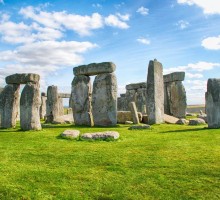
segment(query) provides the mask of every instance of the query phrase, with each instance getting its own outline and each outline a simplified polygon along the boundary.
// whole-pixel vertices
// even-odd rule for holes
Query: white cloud
[[[185,4],[190,5],[190,6],[195,5],[203,9],[204,14],[220,14],[220,1],[218,0],[177,0],[177,3],[181,4]]]
[[[149,9],[142,6],[143,7],[138,8],[138,10],[136,12],[140,13],[142,15],[148,15],[149,11]]]
[[[103,27],[103,23],[101,14],[95,13],[94,13],[90,16],[84,16],[73,14],[69,14],[64,11],[62,12],[47,12],[43,11],[38,8],[35,9],[31,6],[27,6],[29,7],[21,8],[19,13],[23,15],[25,17],[31,19],[40,24],[50,28],[62,30],[64,28],[75,31],[77,33],[82,36],[89,35],[91,34],[91,30],[98,29],[102,27]]]
[[[130,15],[128,14],[123,15],[119,13],[116,13],[116,14],[121,20],[125,21],[129,21],[130,17]]]
[[[185,29],[189,26],[189,22],[183,20],[179,20],[176,24],[181,30]]]
[[[123,21],[120,20],[117,16],[113,15],[109,15],[109,16],[105,18],[105,24],[109,26],[115,27],[123,29],[128,29],[129,27],[127,23]]]
[[[220,50],[220,35],[216,37],[211,37],[205,38],[202,42],[202,46],[207,49],[214,50]]]
[[[146,38],[138,38],[137,40],[138,42],[143,44],[148,45],[150,44],[150,40]]]
[[[203,75],[199,73],[191,73],[187,72],[186,75],[187,78],[203,78]]]

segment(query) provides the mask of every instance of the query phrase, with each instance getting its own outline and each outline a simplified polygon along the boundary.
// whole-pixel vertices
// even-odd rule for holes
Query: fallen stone
[[[107,131],[103,132],[89,133],[82,134],[81,137],[82,139],[89,140],[99,140],[114,139],[118,139],[119,137],[119,133],[115,131]]]
[[[202,119],[207,123],[207,115],[203,113],[204,114],[201,114],[197,115],[197,118],[201,118]]]
[[[5,80],[7,84],[27,84],[25,83],[31,82],[35,83],[39,82],[40,78],[41,77],[37,74],[29,73],[24,73],[20,74],[14,74],[6,77]]]
[[[140,129],[150,129],[151,128],[150,125],[146,124],[142,125],[134,125],[129,128],[129,130]]]
[[[134,123],[135,124],[139,124],[139,120],[137,110],[135,103],[136,102],[130,102],[129,104],[132,116],[132,120]]]
[[[125,124],[126,121],[131,121],[133,120],[132,117],[131,111],[117,111],[117,123],[121,124]],[[139,120],[140,123],[142,120],[142,114],[143,113],[137,112]]]
[[[190,119],[189,121],[189,125],[201,125],[206,124],[204,120],[200,118],[196,118],[194,119]]]
[[[176,124],[176,123],[179,119],[175,117],[165,114],[164,115],[164,119],[165,123],[172,124]]]
[[[114,63],[110,62],[105,62],[101,63],[92,63],[87,65],[83,65],[73,68],[74,75],[76,76],[80,75],[84,75],[88,76],[101,74],[106,73],[111,73],[115,71],[116,69],[116,67]]]
[[[125,124],[133,124],[133,122],[131,121],[125,121]]]
[[[71,138],[75,138],[79,137],[80,133],[80,131],[78,130],[66,130],[60,135],[63,137]]]
[[[185,72],[174,72],[163,76],[164,81],[165,83],[168,82],[180,81],[184,81],[185,77]]]
[[[142,82],[138,83],[135,83],[126,85],[126,90],[136,90],[140,88],[146,88],[146,82]]]
[[[189,122],[189,121],[183,118],[180,119],[175,123],[181,125],[188,124]]]
[[[74,121],[72,113],[71,113],[67,115],[60,116],[53,120],[52,124],[74,124]]]

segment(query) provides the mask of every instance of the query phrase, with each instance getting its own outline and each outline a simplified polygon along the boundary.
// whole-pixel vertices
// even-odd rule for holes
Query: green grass
[[[37,132],[32,131],[26,132],[19,131],[18,129],[0,130],[0,199],[80,199],[96,199],[100,200],[115,199],[119,200],[160,199],[201,199],[214,200],[220,199],[220,129],[208,129],[203,126],[192,126],[170,125],[162,124],[164,125],[154,125],[151,130],[128,130],[129,126],[121,125],[115,128],[98,128],[78,127],[67,125],[58,125],[45,128],[41,131]],[[81,133],[108,130],[115,130],[119,132],[121,136],[119,140],[110,142],[102,141],[91,142],[87,141],[68,140],[60,138],[59,135],[64,129],[76,129],[81,131]]]

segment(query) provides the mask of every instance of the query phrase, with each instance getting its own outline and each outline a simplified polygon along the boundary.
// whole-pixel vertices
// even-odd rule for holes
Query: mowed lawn
[[[132,199],[136,200],[143,199],[203,199],[214,200],[220,199],[220,129],[208,129],[203,126],[171,125],[161,124],[163,125],[154,125],[151,130],[128,130],[129,126],[123,125],[119,125],[113,128],[97,128],[79,127],[68,125],[59,125],[49,126],[38,132],[31,131],[27,132],[23,132],[18,129],[0,130],[0,199],[94,199],[108,199],[127,200]],[[97,141],[93,142],[62,139],[58,136],[66,129],[77,129],[82,133],[109,130],[114,130],[120,132],[120,139],[117,141]]]

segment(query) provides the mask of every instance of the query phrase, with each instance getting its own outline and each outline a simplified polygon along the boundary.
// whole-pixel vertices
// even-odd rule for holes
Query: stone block
[[[126,90],[136,90],[142,88],[146,88],[146,82],[142,82],[138,83],[134,83],[126,85]]]
[[[163,76],[164,83],[178,81],[184,81],[185,77],[185,72],[174,72]]]
[[[130,106],[131,113],[132,117],[132,122],[133,120],[134,124],[139,124],[139,120],[137,110],[135,103],[136,102],[130,102],[129,106]]]
[[[31,82],[35,83],[39,82],[40,78],[40,76],[38,74],[28,73],[17,74],[19,73],[11,75],[10,75],[5,78],[6,83],[9,84],[25,84],[29,82]]]

